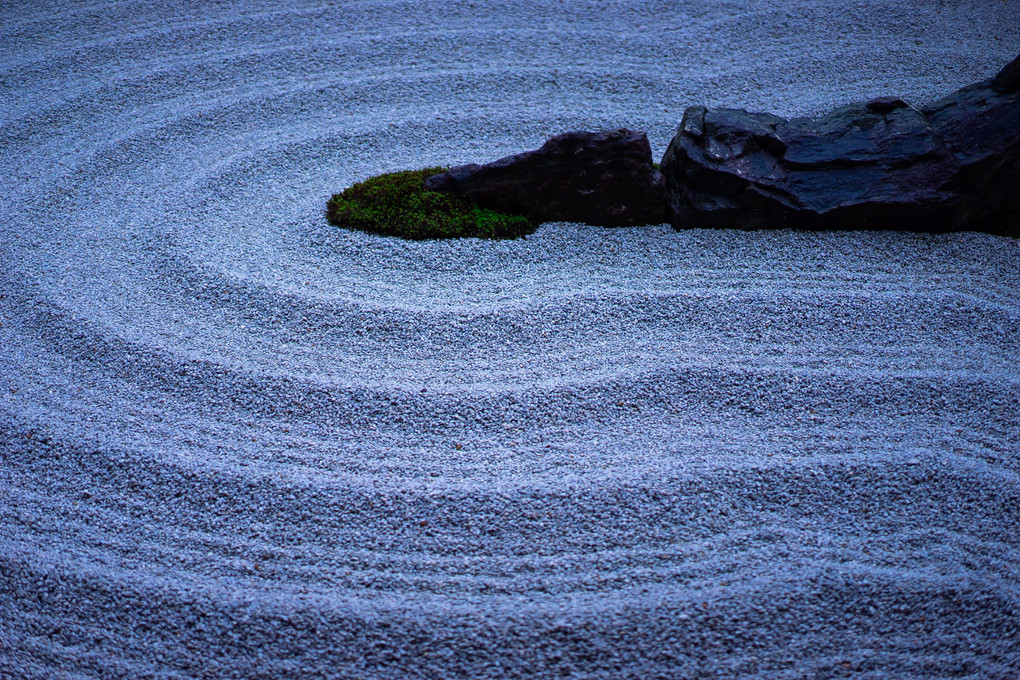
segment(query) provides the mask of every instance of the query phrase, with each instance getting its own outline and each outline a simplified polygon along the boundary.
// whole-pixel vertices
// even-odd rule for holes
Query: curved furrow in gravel
[[[665,678],[928,677],[1011,678],[1019,674],[1020,536],[1020,244],[985,234],[741,232],[548,224],[518,242],[406,242],[333,228],[322,214],[327,196],[368,176],[396,169],[484,161],[529,149],[565,129],[627,126],[648,131],[655,155],[662,154],[687,105],[737,106],[787,115],[815,114],[853,100],[895,93],[922,104],[993,73],[1019,51],[1020,13],[1009,3],[762,2],[505,2],[188,2],[15,3],[0,19],[0,464],[0,677],[9,678]]]

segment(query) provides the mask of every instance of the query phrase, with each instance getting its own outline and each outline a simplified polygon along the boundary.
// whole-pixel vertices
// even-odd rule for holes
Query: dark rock
[[[1020,56],[1019,56],[1000,71],[993,80],[992,85],[1001,91],[1006,92],[1015,92],[1020,89]]]
[[[646,134],[625,129],[600,132],[571,132],[550,139],[539,149],[504,158],[485,165],[464,165],[428,178],[425,185],[428,189],[449,193],[487,208],[507,213],[524,215],[536,222],[567,221],[606,226],[657,224],[665,221],[665,184],[663,176],[654,167]]]
[[[968,229],[1020,237],[1020,57],[992,79],[969,86],[920,110],[898,98],[882,98],[847,106],[817,118],[786,119],[767,114],[730,109],[689,108],[661,163],[667,183],[669,218],[676,228],[700,227],[723,228],[880,229],[942,232]]]

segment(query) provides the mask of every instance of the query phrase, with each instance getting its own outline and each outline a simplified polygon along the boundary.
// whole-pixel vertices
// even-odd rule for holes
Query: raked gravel
[[[795,116],[892,93],[922,104],[993,73],[1020,52],[1020,4],[998,0],[599,2],[88,2],[2,2],[0,40],[0,678],[10,679],[604,678],[1020,678],[1020,241],[977,234],[743,232],[546,224],[525,241],[409,243],[335,228],[324,221],[325,198],[353,182],[387,170],[488,160],[532,148],[559,131],[626,126],[647,131],[658,158],[688,104],[729,105]]]

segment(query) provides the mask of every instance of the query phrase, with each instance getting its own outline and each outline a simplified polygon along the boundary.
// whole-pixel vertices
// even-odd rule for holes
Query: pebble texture
[[[748,232],[546,224],[525,241],[409,243],[335,228],[324,221],[324,199],[361,178],[402,168],[480,162],[534,148],[564,129],[645,129],[655,154],[663,152],[687,105],[728,106],[798,117],[889,94],[925,103],[992,74],[1020,51],[1020,5],[1000,1],[526,2],[181,3],[6,2],[0,21],[0,677],[6,680],[244,678],[1014,678],[1020,675],[1020,456],[1020,242],[983,234]]]

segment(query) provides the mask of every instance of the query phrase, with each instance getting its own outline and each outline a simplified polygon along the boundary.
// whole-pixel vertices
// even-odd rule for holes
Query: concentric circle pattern
[[[547,224],[526,240],[411,243],[337,229],[323,218],[328,195],[383,171],[488,160],[535,147],[559,131],[621,127],[646,130],[659,157],[688,104],[729,105],[796,116],[887,93],[924,103],[993,73],[1020,51],[1020,6],[1010,1],[611,1],[122,2],[4,2],[0,25],[0,672],[2,678],[1020,678],[1020,243],[979,234],[733,232]]]

